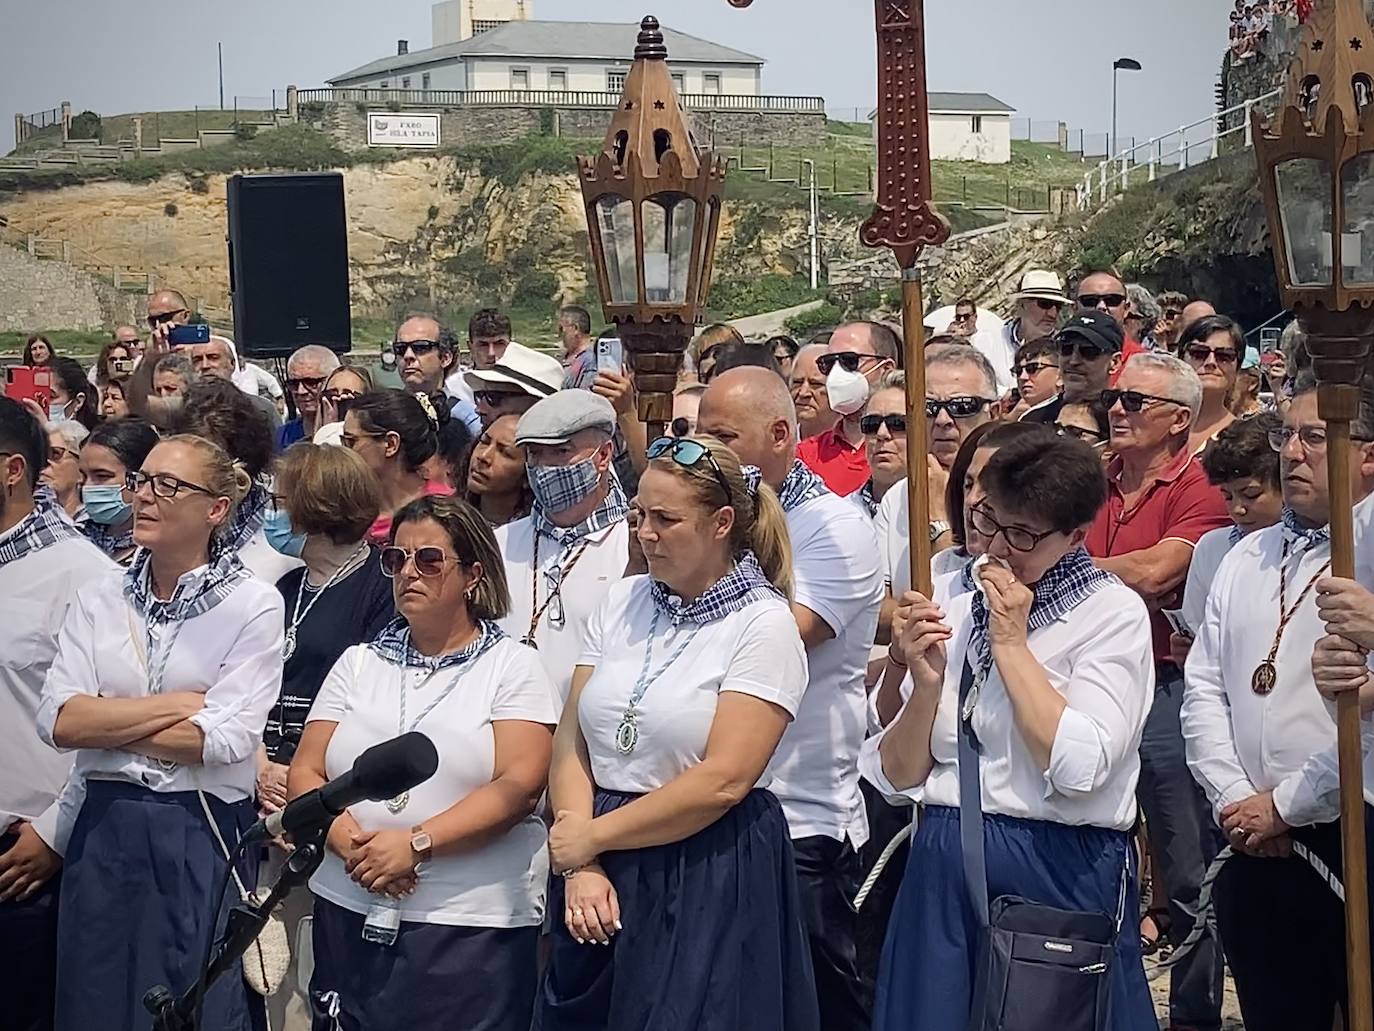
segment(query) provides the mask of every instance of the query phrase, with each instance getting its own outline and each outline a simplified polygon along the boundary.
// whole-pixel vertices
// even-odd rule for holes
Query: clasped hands
[[[565,874],[565,924],[572,937],[580,944],[595,943],[605,945],[622,929],[620,908],[614,887],[598,860],[601,849],[596,836],[594,819],[588,815],[560,809],[549,835],[549,851],[554,872]]]

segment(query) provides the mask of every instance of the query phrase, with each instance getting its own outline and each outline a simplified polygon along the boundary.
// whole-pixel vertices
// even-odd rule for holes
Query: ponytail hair
[[[752,478],[747,478],[735,453],[718,439],[703,434],[687,438],[705,447],[716,464],[703,460],[690,467],[682,466],[670,457],[660,458],[651,463],[653,467],[669,473],[690,484],[703,508],[711,512],[728,505],[734,510],[735,518],[730,539],[731,553],[737,557],[747,551],[753,551],[768,581],[790,601],[793,595],[792,554],[785,515],[776,493],[766,484],[751,485]],[[716,475],[717,468],[728,489],[728,497]]]

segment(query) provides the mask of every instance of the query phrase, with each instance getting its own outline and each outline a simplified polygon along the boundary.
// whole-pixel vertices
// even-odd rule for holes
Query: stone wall
[[[443,147],[461,147],[475,144],[508,142],[543,133],[575,138],[602,139],[611,114],[605,109],[585,108],[554,109],[535,107],[430,107],[406,104],[405,111],[439,112],[441,141]],[[826,139],[826,117],[820,112],[690,112],[689,117],[694,132],[701,144],[725,147],[747,137],[750,145],[811,146],[823,144]],[[367,148],[367,111],[387,112],[391,109],[381,104],[368,106],[352,101],[311,105],[301,113],[303,120],[326,132],[344,149],[359,150]]]
[[[86,329],[110,328],[121,323],[137,323],[139,314],[136,310],[143,299],[137,295],[120,292],[85,271],[59,261],[38,259],[19,249],[0,243],[0,331],[32,332],[47,328]]]

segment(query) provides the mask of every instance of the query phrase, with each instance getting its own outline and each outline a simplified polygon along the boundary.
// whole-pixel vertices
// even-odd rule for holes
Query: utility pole
[[[222,112],[224,109],[224,90],[223,63],[222,42],[217,43],[218,61],[219,97],[219,107]]]
[[[818,222],[819,218],[816,168],[815,161],[811,159],[803,159],[809,171],[809,241],[810,263],[810,287],[813,292],[818,289],[819,275],[819,255]]]

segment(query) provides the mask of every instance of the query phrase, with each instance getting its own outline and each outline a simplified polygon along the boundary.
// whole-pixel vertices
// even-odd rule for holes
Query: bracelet
[[[564,871],[560,874],[565,880],[569,879],[577,873],[585,871],[587,867],[583,866]]]
[[[907,663],[901,661],[893,656],[890,650],[887,656],[887,662],[901,669],[907,669],[909,668]]]

